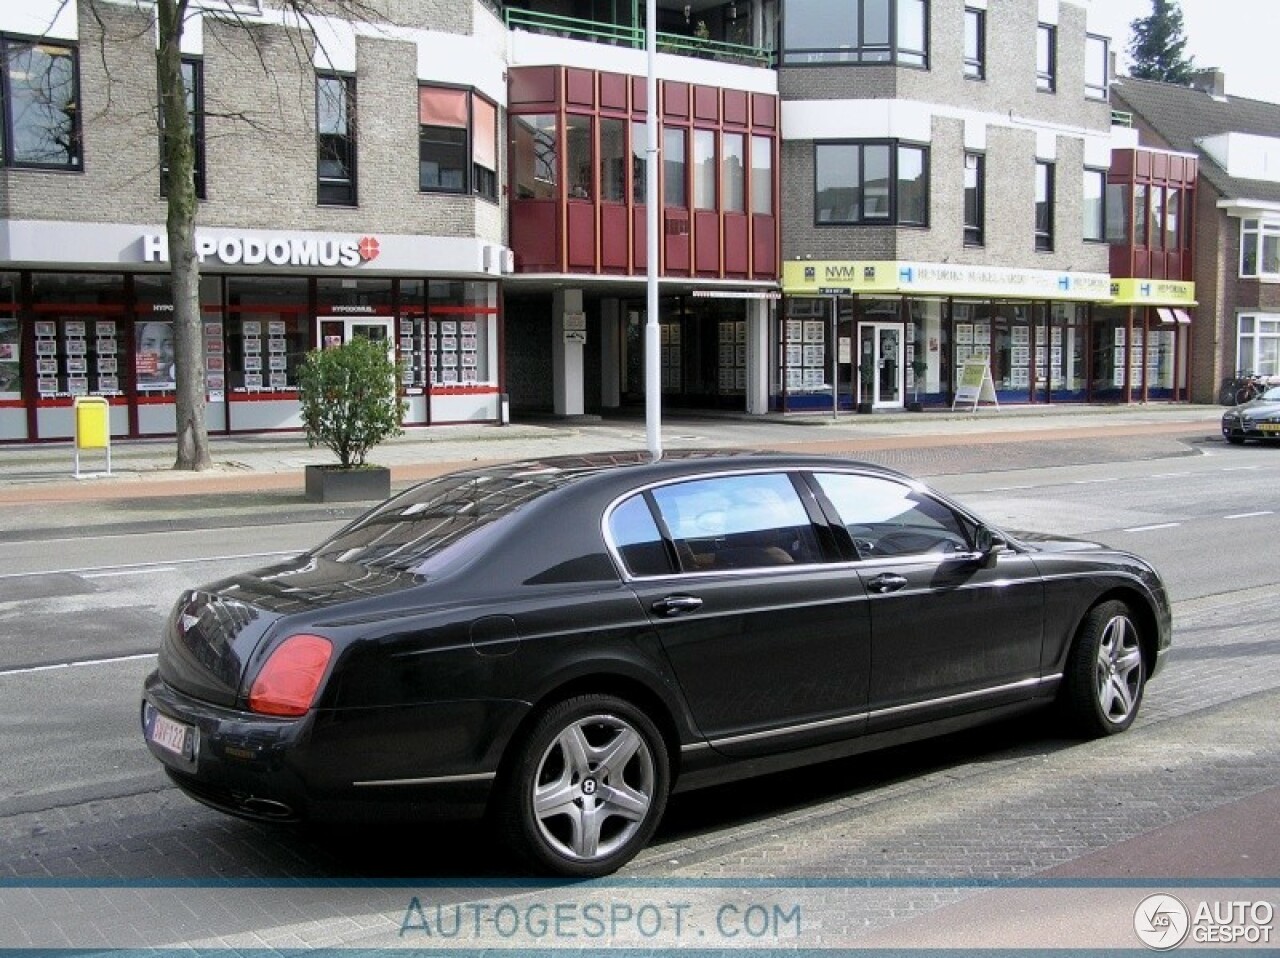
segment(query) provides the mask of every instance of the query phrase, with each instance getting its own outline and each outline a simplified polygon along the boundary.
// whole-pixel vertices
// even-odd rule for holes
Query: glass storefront
[[[209,429],[215,433],[298,427],[297,373],[308,352],[323,342],[322,320],[328,317],[380,317],[402,363],[404,394],[420,396],[405,422],[497,420],[498,284],[493,282],[379,278],[328,278],[204,275],[201,280],[202,351]],[[25,273],[28,293],[23,292],[24,273],[0,273],[0,440],[66,439],[73,435],[72,404],[77,396],[104,396],[111,404],[110,430],[113,436],[171,435],[176,378],[174,311],[168,274],[68,273]],[[466,403],[449,405],[447,395],[458,390],[472,394]],[[438,418],[428,403],[444,396]]]
[[[948,404],[965,363],[987,363],[1000,403],[1109,402],[1185,399],[1189,323],[1167,323],[1179,310],[1136,309],[1131,321],[1128,308],[1109,308],[1085,303],[930,297],[841,296],[787,296],[775,334],[777,353],[772,376],[772,407],[780,412],[832,409],[830,349],[835,348],[839,409],[891,409],[905,405],[938,406]],[[838,317],[832,343],[832,309]]]

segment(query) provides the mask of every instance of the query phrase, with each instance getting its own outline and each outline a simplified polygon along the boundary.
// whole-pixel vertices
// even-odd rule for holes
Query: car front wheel
[[[499,816],[510,846],[539,871],[574,877],[596,877],[612,873],[636,855],[650,839],[664,810],[669,786],[669,764],[665,744],[659,731],[644,713],[623,699],[604,695],[583,695],[553,705],[536,722],[510,764],[500,794]]]
[[[1130,608],[1122,601],[1108,601],[1095,606],[1086,617],[1078,632],[1067,663],[1063,703],[1071,726],[1075,732],[1088,737],[1099,737],[1118,733],[1128,728],[1136,718],[1145,687],[1146,673],[1138,631]]]

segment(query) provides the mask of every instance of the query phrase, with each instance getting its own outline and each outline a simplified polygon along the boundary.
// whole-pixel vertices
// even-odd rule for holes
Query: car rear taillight
[[[294,717],[304,715],[312,705],[332,653],[332,643],[327,639],[316,635],[299,634],[288,637],[271,655],[252,685],[249,697],[249,706],[252,711],[263,714]]]

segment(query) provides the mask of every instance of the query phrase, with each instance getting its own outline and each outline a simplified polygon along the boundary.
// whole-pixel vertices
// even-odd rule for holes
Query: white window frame
[[[1237,315],[1237,369],[1249,370],[1260,376],[1280,376],[1280,314],[1251,313]]]
[[[1263,269],[1262,264],[1267,260],[1264,254],[1267,241],[1280,245],[1280,220],[1270,220],[1257,217],[1250,217],[1241,220],[1241,232],[1239,274],[1240,278],[1256,278],[1272,281],[1280,281],[1280,267],[1275,271],[1269,272]],[[1246,271],[1245,253],[1248,239],[1250,235],[1258,237],[1255,247],[1257,268],[1251,272]],[[1280,248],[1275,259],[1280,263]]]

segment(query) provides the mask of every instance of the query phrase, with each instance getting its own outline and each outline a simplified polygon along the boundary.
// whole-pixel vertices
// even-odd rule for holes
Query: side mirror
[[[984,568],[988,568],[994,564],[998,553],[1008,545],[1004,537],[985,526],[980,526],[977,530],[975,536],[975,544],[977,552],[981,558],[981,564]]]

